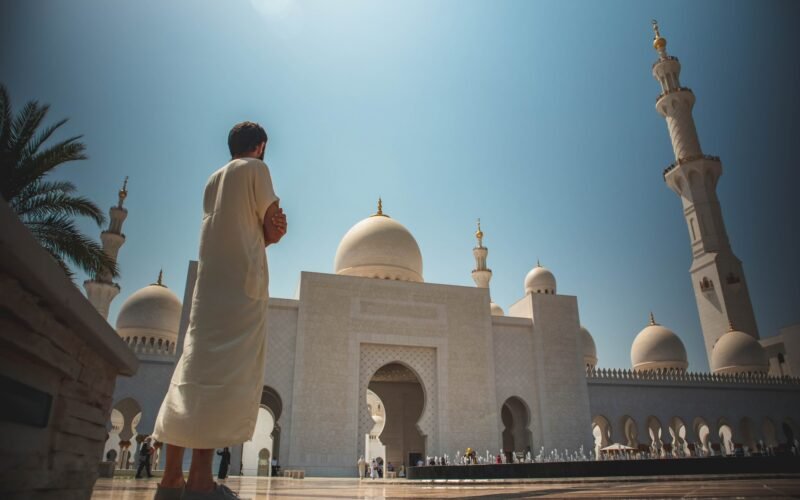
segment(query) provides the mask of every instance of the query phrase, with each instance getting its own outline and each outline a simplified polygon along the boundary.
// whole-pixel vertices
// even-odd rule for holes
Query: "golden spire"
[[[163,269],[164,268],[160,269],[156,283],[153,283],[153,285],[161,286],[166,288],[166,287],[163,283]]]
[[[728,332],[736,331],[735,330],[735,328],[732,322],[729,317],[729,325]]]
[[[377,212],[371,216],[373,216],[373,217],[377,216],[388,217],[388,215],[384,214],[382,208],[382,198],[380,197],[379,196],[377,208]]]
[[[653,18],[652,23],[654,34],[653,46],[655,50],[660,51],[664,50],[667,44],[667,40],[661,36],[658,24],[658,22]]]
[[[655,321],[653,312],[651,311],[650,310],[649,319],[649,325],[652,326],[657,325],[656,321]]]
[[[477,220],[477,230],[475,234],[476,237],[478,241],[478,247],[481,248],[483,247],[482,243],[483,233],[481,229],[480,217]]]
[[[122,187],[119,191],[118,193],[119,197],[119,207],[122,207],[123,203],[127,196],[127,190],[128,176],[126,176]]]
[[[537,257],[537,262],[536,267],[542,267],[540,263],[539,257],[538,259]]]

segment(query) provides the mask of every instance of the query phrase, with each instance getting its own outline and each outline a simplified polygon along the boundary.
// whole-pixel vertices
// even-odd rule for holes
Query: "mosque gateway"
[[[591,332],[580,324],[578,298],[557,287],[555,274],[538,263],[520,282],[520,299],[504,309],[492,301],[489,285],[492,275],[480,223],[476,233],[474,287],[424,282],[423,256],[413,234],[379,205],[376,213],[355,224],[340,240],[331,274],[302,272],[297,299],[269,299],[267,363],[256,435],[248,443],[232,443],[232,473],[267,475],[273,458],[285,469],[303,469],[307,475],[355,476],[358,457],[385,459],[397,467],[466,449],[527,453],[565,449],[590,455],[615,442],[653,454],[724,454],[789,449],[800,435],[800,324],[760,339],[742,265],[730,247],[715,189],[723,168],[720,159],[703,153],[692,115],[695,95],[680,83],[680,62],[666,52],[667,43],[656,28],[654,47],[659,55],[651,71],[661,88],[655,110],[665,117],[676,160],[664,173],[665,183],[680,197],[693,259],[690,271],[711,373],[691,371],[682,339],[656,316],[643,313],[642,329],[631,346],[631,366],[601,370]],[[149,435],[181,350],[196,276],[196,262],[190,262],[183,301],[158,278],[151,285],[130,295],[120,309],[115,328],[142,362],[137,376],[117,380],[106,451],[121,468],[133,467],[133,454],[143,437]],[[85,284],[90,300],[104,316],[119,288],[109,277],[99,276]],[[121,205],[128,191],[124,187],[102,242],[114,256],[124,241],[121,226],[128,212]]]

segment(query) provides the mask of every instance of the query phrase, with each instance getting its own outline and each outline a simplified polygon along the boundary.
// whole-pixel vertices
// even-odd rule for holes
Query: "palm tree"
[[[76,186],[70,182],[45,180],[46,175],[61,164],[86,159],[85,147],[79,135],[44,146],[51,137],[68,119],[63,119],[39,130],[49,109],[49,105],[41,105],[36,101],[29,101],[16,116],[12,116],[11,104],[6,87],[0,83],[0,193],[42,246],[50,253],[69,276],[73,275],[66,260],[93,276],[106,269],[114,276],[118,275],[115,262],[105,253],[100,245],[79,231],[73,220],[76,216],[89,217],[100,226],[105,222],[105,216],[91,200],[75,194]]]

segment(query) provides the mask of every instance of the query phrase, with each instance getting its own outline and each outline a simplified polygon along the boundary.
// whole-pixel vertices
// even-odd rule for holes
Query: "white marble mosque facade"
[[[741,265],[729,246],[715,189],[722,168],[717,158],[703,156],[691,112],[695,97],[678,83],[680,64],[665,52],[666,42],[656,30],[654,45],[660,56],[652,72],[663,88],[655,107],[666,117],[677,160],[665,173],[665,182],[680,195],[689,231],[694,262],[691,269],[711,373],[688,372],[686,351],[680,337],[652,317],[631,346],[631,368],[599,369],[593,338],[580,322],[578,297],[559,294],[554,273],[537,264],[525,278],[522,297],[505,312],[490,300],[488,254],[479,224],[472,287],[424,282],[421,251],[410,231],[381,211],[356,224],[339,243],[333,274],[302,272],[296,299],[269,299],[267,363],[262,404],[275,419],[271,449],[261,456],[277,457],[284,468],[305,470],[307,475],[354,476],[359,456],[369,456],[370,439],[380,440],[389,462],[408,465],[419,457],[456,453],[470,447],[480,452],[557,450],[593,450],[614,442],[655,451],[700,449],[725,454],[737,446],[753,451],[763,447],[792,446],[800,431],[800,324],[760,340]],[[190,262],[182,302],[159,281],[130,296],[119,312],[117,330],[142,360],[137,376],[117,380],[108,449],[135,447],[133,437],[150,433],[182,346],[196,274],[196,262]],[[233,472],[238,472],[237,459],[252,464],[254,457],[242,457],[242,443],[233,443]],[[385,404],[380,416],[367,405],[368,388]]]

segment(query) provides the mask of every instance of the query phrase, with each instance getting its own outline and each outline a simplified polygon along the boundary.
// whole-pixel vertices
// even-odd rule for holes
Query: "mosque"
[[[233,473],[267,476],[273,457],[284,467],[319,476],[354,476],[358,457],[382,457],[396,465],[414,464],[421,458],[472,449],[521,453],[584,448],[588,454],[613,442],[654,453],[702,454],[784,452],[797,445],[800,429],[800,323],[763,339],[759,335],[743,269],[728,240],[715,188],[723,169],[719,158],[702,153],[692,114],[695,94],[679,82],[681,66],[677,58],[667,54],[665,41],[654,24],[657,59],[651,70],[662,90],[654,106],[666,120],[676,159],[663,173],[667,186],[679,196],[688,228],[693,259],[690,271],[711,372],[690,372],[684,343],[677,334],[651,317],[631,345],[631,366],[599,370],[594,339],[580,322],[578,298],[559,293],[554,273],[538,264],[522,279],[521,298],[504,310],[490,299],[488,254],[480,224],[476,233],[474,287],[424,282],[421,248],[405,226],[378,207],[377,212],[355,224],[343,237],[336,252],[333,274],[302,272],[296,298],[270,298],[268,306],[268,357],[256,435],[247,443],[231,443]],[[183,344],[198,263],[190,261],[183,301],[158,280],[127,297],[119,312],[115,329],[142,361],[137,375],[117,381],[106,449],[124,469],[141,439],[150,433]],[[128,191],[124,185],[101,242],[114,258],[126,239],[121,230],[128,211],[122,206]],[[106,275],[85,282],[88,297],[103,316],[120,288]]]

